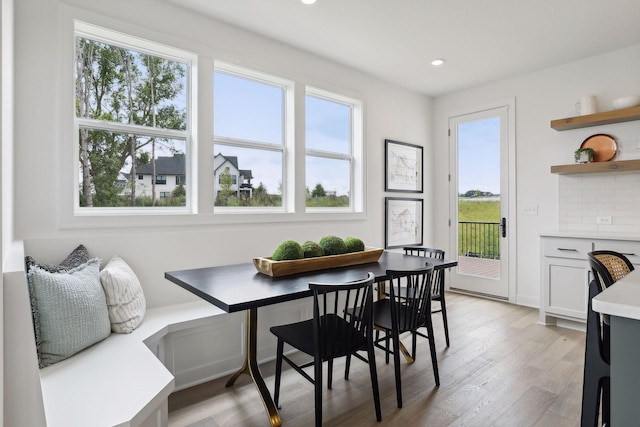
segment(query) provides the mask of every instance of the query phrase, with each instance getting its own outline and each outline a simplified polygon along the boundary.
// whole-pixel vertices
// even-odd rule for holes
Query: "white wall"
[[[540,257],[538,232],[559,229],[559,176],[550,173],[550,166],[573,163],[573,153],[587,136],[598,133],[608,133],[616,137],[622,149],[618,159],[640,158],[640,150],[636,149],[640,132],[640,122],[634,122],[559,132],[550,128],[549,121],[575,115],[574,104],[582,95],[597,95],[599,111],[611,110],[611,100],[623,96],[640,94],[640,45],[614,52],[443,96],[434,100],[434,172],[441,184],[448,171],[448,139],[447,134],[448,118],[453,115],[473,111],[477,107],[508,97],[516,97],[516,183],[517,211],[511,215],[517,215],[516,302],[537,307],[539,300]],[[439,246],[448,247],[448,205],[439,202],[436,207],[435,243]],[[439,184],[434,190],[434,200],[448,200],[448,186]],[[635,212],[627,206],[623,208],[634,222],[640,217],[639,200],[635,189]],[[538,205],[538,216],[523,216],[522,212],[525,206]],[[621,192],[602,203],[609,204],[624,200],[628,195]],[[594,175],[583,180],[593,183],[608,175]],[[565,223],[564,229],[571,227]]]
[[[176,225],[107,229],[64,229],[59,226],[58,201],[62,194],[58,177],[62,173],[60,157],[68,154],[61,151],[63,126],[70,126],[70,118],[60,116],[61,81],[70,77],[61,75],[61,33],[69,30],[60,28],[61,1],[22,0],[16,4],[16,40],[17,44],[16,101],[16,235],[26,240],[46,238],[63,238],[75,243],[85,243],[90,250],[92,241],[103,240],[98,246],[104,248],[117,244],[126,252],[147,255],[150,262],[157,262],[159,275],[167,265],[173,268],[187,268],[197,263],[218,264],[249,261],[253,256],[270,255],[277,243],[286,238],[299,240],[318,239],[326,233],[361,236],[367,245],[380,246],[384,245],[384,200],[383,151],[385,137],[422,145],[430,144],[431,99],[386,83],[360,72],[217,21],[200,16],[160,2],[100,1],[67,1],[89,12],[99,23],[113,20],[123,27],[134,28],[145,36],[157,36],[163,43],[210,52],[226,62],[235,62],[329,90],[346,90],[361,97],[365,101],[366,176],[367,194],[366,219],[335,222],[329,220],[287,224],[266,223],[237,226],[205,225]],[[166,265],[163,257],[158,257],[158,232],[167,234],[160,244],[172,257]],[[429,202],[427,203],[425,241],[431,241]],[[427,188],[424,197],[430,201],[431,194]],[[39,251],[32,245],[27,245],[27,250]],[[57,261],[52,252],[50,261]],[[152,302],[161,303],[164,297]]]

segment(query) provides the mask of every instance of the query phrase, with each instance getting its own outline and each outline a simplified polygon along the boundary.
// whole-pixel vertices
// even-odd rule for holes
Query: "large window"
[[[285,176],[286,126],[287,92],[292,90],[292,83],[275,77],[219,63],[214,74],[214,174],[215,178],[214,207],[244,207],[281,208],[285,206]]]
[[[65,128],[64,140],[74,154],[63,159],[63,169],[70,171],[62,180],[62,187],[73,193],[73,209],[64,213],[69,224],[103,224],[101,217],[120,216],[113,224],[146,223],[145,215],[154,215],[153,224],[176,220],[186,214],[199,214],[184,220],[193,223],[303,220],[323,212],[351,214],[364,211],[364,186],[363,105],[357,99],[316,88],[306,87],[303,83],[255,70],[218,61],[204,53],[199,64],[197,54],[133,36],[76,21],[74,25],[74,49],[64,51],[68,68],[65,93],[74,95],[73,102],[65,102],[66,117],[73,116],[73,127]]]
[[[78,156],[78,187],[76,209],[162,207],[187,208],[190,190],[179,185],[175,191],[166,191],[167,177],[185,175],[187,169],[186,160],[190,154],[190,127],[189,95],[191,66],[194,58],[191,54],[82,23],[76,23],[75,44],[75,101]]]

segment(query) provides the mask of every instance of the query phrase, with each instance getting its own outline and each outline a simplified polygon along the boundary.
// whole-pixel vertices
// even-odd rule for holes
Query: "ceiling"
[[[640,0],[319,0],[313,5],[304,5],[298,0],[166,0],[175,4],[216,18],[350,66],[390,82],[427,95],[434,96],[518,75],[634,45],[640,44]],[[431,60],[444,57],[446,63],[439,67],[432,67]]]

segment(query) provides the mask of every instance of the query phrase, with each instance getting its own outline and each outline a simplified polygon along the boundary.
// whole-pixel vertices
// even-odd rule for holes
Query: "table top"
[[[417,269],[428,263],[439,269],[457,266],[457,261],[435,259],[384,251],[378,262],[298,274],[274,278],[258,272],[252,263],[200,268],[169,272],[165,272],[165,278],[227,312],[235,312],[293,300],[313,295],[308,286],[309,282],[323,282],[328,283],[352,281],[364,278],[368,272],[373,272],[377,282],[387,280],[386,271],[391,269],[402,270]]]
[[[636,269],[619,280],[592,299],[592,304],[593,310],[600,313],[637,320],[640,320],[640,269]]]

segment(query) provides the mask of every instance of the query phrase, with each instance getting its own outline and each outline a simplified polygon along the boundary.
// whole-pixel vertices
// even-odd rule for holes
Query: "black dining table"
[[[385,250],[377,262],[322,270],[279,277],[272,277],[258,272],[252,263],[245,263],[165,272],[165,278],[228,313],[246,311],[246,349],[243,366],[227,380],[226,387],[232,386],[241,374],[249,375],[257,388],[272,426],[280,426],[281,422],[279,414],[259,369],[257,358],[257,308],[311,296],[312,293],[308,286],[309,282],[337,283],[357,280],[366,276],[368,272],[374,273],[376,283],[387,281],[386,270],[408,270],[420,268],[428,264],[433,265],[435,270],[449,268],[457,265],[457,261],[412,256]]]

